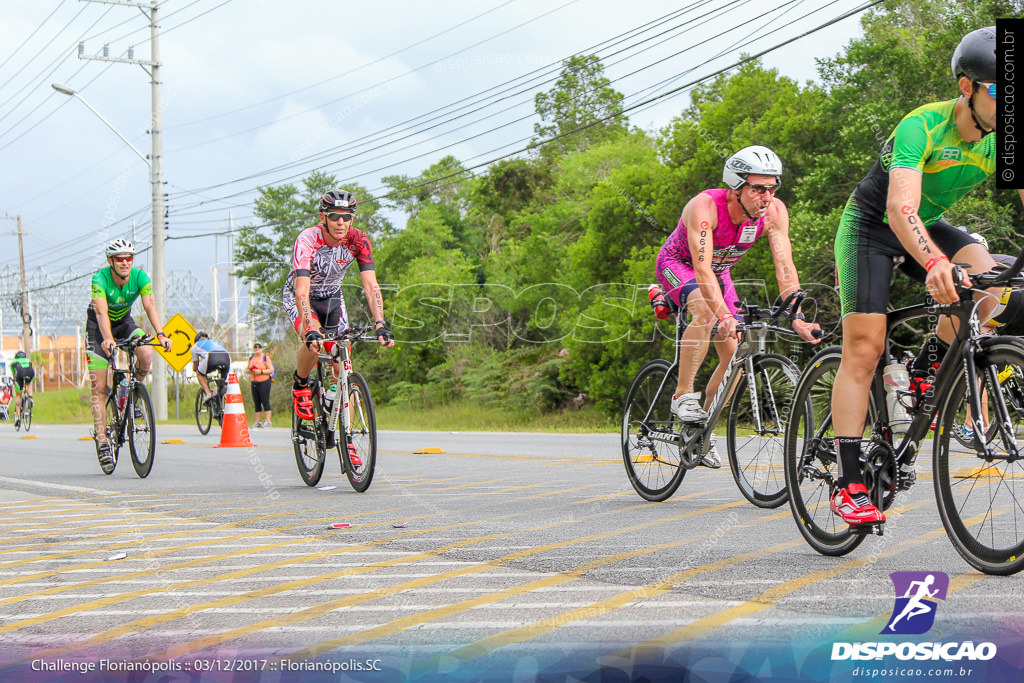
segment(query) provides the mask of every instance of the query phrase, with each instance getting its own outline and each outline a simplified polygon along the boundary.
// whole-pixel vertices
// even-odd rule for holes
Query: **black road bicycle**
[[[201,386],[198,388],[194,408],[197,427],[202,435],[208,434],[213,421],[216,420],[219,426],[223,424],[225,395],[226,391],[226,382],[221,371],[217,369],[210,372],[206,377],[213,394],[208,401],[206,395]]]
[[[152,345],[153,337],[138,336],[116,344],[117,348],[125,349],[128,356],[128,368],[122,369],[116,368],[116,352],[111,355],[110,367],[112,371],[112,381],[108,390],[106,435],[115,461],[104,474],[112,474],[116,465],[120,448],[127,443],[129,447],[132,463],[137,475],[141,478],[147,477],[152,469],[155,452],[155,424],[151,399],[145,384],[136,379],[136,348],[145,345]]]
[[[31,427],[33,415],[33,398],[29,395],[24,387],[21,392],[21,396],[19,406],[19,414],[14,423],[16,431],[23,427],[27,433]]]
[[[320,342],[326,353],[321,353],[309,381],[312,397],[314,420],[304,420],[292,411],[291,437],[300,476],[308,486],[314,486],[321,480],[328,450],[337,449],[342,470],[356,492],[366,492],[373,478],[376,456],[376,427],[374,409],[367,382],[359,373],[353,370],[350,352],[353,341],[377,341],[376,336],[366,336],[374,331],[372,326],[358,328],[352,328],[338,335],[329,335]]]
[[[621,427],[622,456],[630,483],[642,498],[652,501],[665,501],[677,490],[687,471],[697,466],[708,446],[707,441],[735,388],[736,392],[729,409],[726,437],[730,470],[743,496],[754,505],[765,508],[775,508],[785,503],[787,495],[783,470],[782,444],[788,407],[800,373],[798,366],[785,355],[765,352],[768,332],[794,334],[792,330],[778,327],[780,317],[792,318],[806,294],[801,290],[796,290],[779,307],[761,308],[755,305],[740,304],[742,318],[737,327],[741,340],[711,403],[707,422],[703,424],[682,423],[671,411],[671,399],[677,383],[681,339],[685,321],[675,305],[670,305],[676,314],[675,358],[672,363],[662,359],[652,360],[640,369],[627,392]]]
[[[1024,290],[1024,277],[1019,276],[1024,260],[1024,250],[1011,268],[970,275],[972,289],[959,288],[961,301],[946,307],[923,303],[887,313],[886,347],[871,385],[868,415],[864,426],[861,465],[872,502],[882,511],[890,507],[899,492],[910,488],[916,481],[915,461],[937,415],[932,458],[934,489],[942,523],[953,545],[970,565],[988,574],[1010,575],[1024,569],[1024,446],[1017,434],[1024,434],[1024,407],[1018,378],[1024,377],[1024,344],[1019,337],[982,335],[975,301],[970,293],[1006,286]],[[806,367],[798,383],[785,438],[785,475],[792,513],[805,540],[820,553],[839,557],[855,549],[869,533],[882,535],[884,524],[850,527],[830,511],[830,497],[836,486],[837,456],[832,425],[831,393],[841,358],[841,346],[821,350]],[[892,433],[882,369],[891,359],[890,332],[908,319],[949,314],[958,321],[958,331],[935,376],[932,386],[922,397],[900,392],[902,400],[910,402],[913,415],[904,435]],[[974,427],[971,438],[956,439],[954,433],[971,415]],[[987,399],[987,410],[982,410],[984,395]]]

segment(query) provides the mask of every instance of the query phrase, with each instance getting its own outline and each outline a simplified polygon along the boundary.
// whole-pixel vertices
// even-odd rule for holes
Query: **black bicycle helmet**
[[[25,357],[26,359],[27,355],[24,350],[20,350],[16,352],[15,357],[20,359]]]
[[[193,341],[197,342],[203,339],[205,339],[209,338],[208,334],[202,331],[200,331],[196,333],[195,340]]]
[[[996,47],[996,35],[994,25],[975,30],[965,36],[954,51],[951,61],[951,67],[955,79],[965,76],[975,82],[993,82],[997,80]]]
[[[323,194],[319,202],[318,209],[321,213],[338,212],[345,212],[356,213],[357,201],[353,194],[345,190],[338,189],[329,191]]]

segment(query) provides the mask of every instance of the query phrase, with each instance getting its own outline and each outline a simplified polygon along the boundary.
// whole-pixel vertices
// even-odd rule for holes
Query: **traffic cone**
[[[249,438],[249,431],[246,419],[242,395],[236,373],[230,373],[225,396],[224,413],[220,443],[216,447],[254,447]]]

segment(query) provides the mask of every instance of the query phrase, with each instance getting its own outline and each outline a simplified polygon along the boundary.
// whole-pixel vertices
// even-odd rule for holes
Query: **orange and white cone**
[[[250,447],[255,446],[250,441],[243,400],[236,373],[230,373],[225,396],[224,416],[220,443],[216,447]]]

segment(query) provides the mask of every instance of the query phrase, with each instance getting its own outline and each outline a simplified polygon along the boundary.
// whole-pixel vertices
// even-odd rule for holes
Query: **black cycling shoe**
[[[101,442],[97,444],[97,455],[102,470],[105,475],[109,475],[114,471],[116,464],[116,460],[114,456],[109,442]]]

